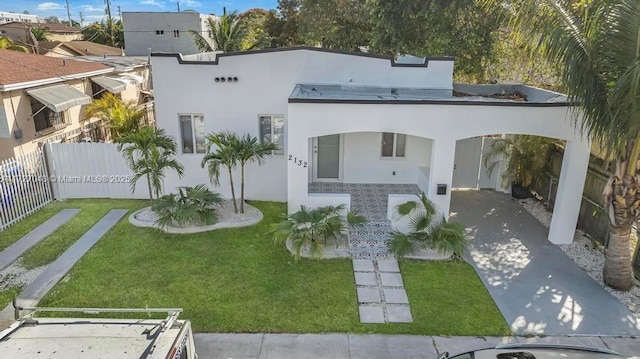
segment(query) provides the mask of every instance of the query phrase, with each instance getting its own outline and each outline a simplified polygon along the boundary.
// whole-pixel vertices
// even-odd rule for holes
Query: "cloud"
[[[98,7],[94,7],[90,5],[82,5],[81,7],[83,11],[88,12],[104,12],[105,10],[104,8]]]
[[[149,5],[156,6],[162,8],[166,7],[165,6],[164,3],[156,0],[142,0],[140,3],[140,4],[145,5]]]
[[[202,3],[198,1],[192,0],[182,0],[181,3],[183,5],[187,7],[197,8],[202,6]]]
[[[57,3],[51,2],[46,2],[37,5],[36,10],[44,11],[49,10],[62,10],[66,8],[62,5]]]

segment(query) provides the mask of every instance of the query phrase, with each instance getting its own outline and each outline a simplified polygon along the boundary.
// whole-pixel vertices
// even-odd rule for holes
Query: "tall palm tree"
[[[88,105],[85,111],[85,116],[90,117],[98,117],[105,121],[110,129],[112,138],[117,141],[120,136],[137,131],[140,127],[140,123],[146,113],[143,109],[139,109],[133,101],[124,102],[121,98],[114,94],[110,93],[106,93],[100,99],[94,99],[90,105]]]
[[[44,28],[39,26],[37,27],[32,27],[31,26],[30,31],[36,41],[46,41],[48,40],[49,32],[49,28]]]
[[[237,165],[238,161],[238,154],[239,140],[236,134],[231,132],[221,132],[219,133],[211,133],[206,136],[207,146],[207,152],[200,163],[203,169],[206,165],[211,181],[216,185],[221,185],[219,180],[221,168],[226,167],[228,172],[234,209],[235,213],[239,213],[237,205],[232,172]]]
[[[559,67],[570,100],[581,105],[572,109],[574,122],[585,135],[615,150],[617,166],[604,190],[605,203],[610,219],[610,235],[603,272],[605,283],[614,289],[629,290],[633,284],[633,278],[629,246],[631,225],[640,212],[640,179],[637,166],[640,145],[640,0],[595,0],[584,2],[577,6],[575,0],[517,0],[508,2],[509,9],[515,10],[512,25],[532,38],[539,39],[540,47],[551,62]],[[483,0],[490,5],[504,7],[506,3],[501,0]],[[636,261],[638,272],[640,276],[640,261]]]
[[[7,37],[1,36],[0,37],[0,49],[5,49],[14,51],[18,51],[22,52],[29,53],[29,52],[28,48],[23,46],[17,45],[15,45],[13,41]]]
[[[250,135],[250,134],[246,134],[240,138],[238,142],[237,157],[241,170],[241,190],[240,213],[244,213],[245,174],[245,166],[247,163],[256,162],[261,165],[266,156],[270,155],[279,147],[274,143],[261,143],[257,138]]]
[[[122,153],[127,163],[133,171],[134,175],[132,179],[131,190],[133,193],[137,182],[141,177],[146,177],[149,193],[150,202],[155,198],[159,198],[162,188],[162,182],[165,177],[165,173],[167,169],[171,169],[177,172],[181,178],[185,168],[177,161],[172,157],[175,155],[177,146],[174,140],[162,129],[158,129],[151,126],[144,126],[139,131],[126,134],[118,139],[119,144],[118,148]]]
[[[213,49],[202,35],[194,31],[190,31],[199,50],[205,52],[216,50],[226,52],[240,51],[242,48],[242,43],[246,35],[246,28],[243,21],[240,19],[236,10],[229,13],[223,7],[223,14],[217,20],[211,17],[207,18],[207,24],[214,47]]]

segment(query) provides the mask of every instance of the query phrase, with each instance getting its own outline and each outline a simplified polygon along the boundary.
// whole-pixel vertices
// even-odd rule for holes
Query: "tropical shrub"
[[[316,259],[322,258],[323,251],[323,247],[330,243],[338,244],[340,240],[346,239],[346,232],[349,227],[362,227],[366,222],[365,217],[359,215],[355,212],[349,212],[345,219],[341,214],[345,208],[345,204],[337,206],[328,206],[311,209],[302,205],[300,211],[287,215],[286,219],[278,223],[273,224],[270,232],[273,236],[274,243],[279,244],[289,242],[294,256],[296,260],[300,259],[302,250],[308,247],[310,257]]]
[[[409,215],[409,231],[406,233],[396,230],[391,233],[393,239],[389,246],[390,252],[399,257],[403,257],[414,252],[422,246],[424,248],[429,247],[436,250],[442,254],[452,254],[454,258],[461,258],[464,248],[468,243],[465,232],[465,228],[462,224],[455,222],[448,222],[444,216],[438,213],[436,205],[422,193],[420,197],[420,202],[410,201],[395,207],[400,219]]]
[[[162,196],[154,202],[151,208],[157,217],[156,224],[162,227],[174,226],[183,227],[187,226],[210,225],[216,223],[218,218],[216,209],[223,201],[219,194],[210,190],[205,185],[201,184],[194,187],[178,187],[178,192]]]

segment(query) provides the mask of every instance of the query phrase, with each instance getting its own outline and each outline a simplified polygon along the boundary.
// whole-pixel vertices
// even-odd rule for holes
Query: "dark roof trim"
[[[381,59],[390,61],[392,67],[428,67],[429,61],[454,61],[454,57],[427,57],[424,64],[401,63],[397,63],[392,56],[368,53],[347,51],[331,49],[305,46],[299,46],[301,47],[274,48],[236,52],[222,53],[217,54],[215,61],[200,61],[184,60],[181,54],[177,53],[171,53],[155,52],[151,53],[151,56],[158,57],[173,57],[177,58],[180,64],[209,65],[218,65],[220,58],[227,57],[256,54],[288,51],[305,50],[330,53]]]
[[[453,100],[381,100],[327,99],[312,99],[290,98],[287,103],[332,104],[382,104],[405,105],[452,105],[475,106],[499,106],[522,107],[566,107],[573,106],[572,104],[564,102],[517,102],[495,101],[477,101],[461,100],[457,101]]]

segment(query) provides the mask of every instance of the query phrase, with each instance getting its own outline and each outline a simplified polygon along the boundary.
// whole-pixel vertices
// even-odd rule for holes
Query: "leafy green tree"
[[[265,29],[265,24],[269,16],[269,12],[266,10],[257,8],[255,9],[251,9],[238,15],[238,17],[245,25],[246,32],[241,44],[241,50],[250,50],[267,48],[271,45],[271,40]]]
[[[456,75],[469,78],[478,83],[486,82],[485,67],[494,60],[494,48],[496,41],[496,32],[502,25],[499,16],[504,10],[500,7],[489,11],[478,5],[476,0],[428,1],[418,0],[399,0],[395,1],[367,0],[372,27],[371,49],[375,52],[392,55],[405,54],[420,56],[454,56],[456,60],[455,67]]]
[[[210,36],[214,45],[213,49],[209,44],[200,34],[194,31],[190,31],[199,50],[205,52],[216,50],[218,51],[229,52],[239,51],[243,49],[243,43],[247,35],[247,31],[243,21],[235,10],[229,13],[223,7],[223,15],[216,19],[211,17],[207,18],[207,25],[210,31]]]
[[[271,47],[288,47],[302,45],[304,44],[300,30],[300,12],[302,0],[278,0],[277,10],[271,10],[265,24],[265,30],[271,39]]]
[[[309,247],[309,254],[311,258],[317,259],[322,257],[323,247],[329,243],[334,243],[346,239],[348,227],[361,227],[366,223],[366,219],[354,212],[349,212],[345,220],[340,214],[346,209],[345,205],[338,206],[329,206],[312,209],[302,206],[300,211],[291,214],[284,220],[278,223],[272,224],[271,229],[269,233],[273,236],[274,243],[281,244],[289,242],[296,260],[300,259],[302,251],[305,247]]]
[[[0,36],[0,49],[5,49],[9,50],[22,52],[26,53],[30,53],[29,52],[28,48],[20,45],[15,45],[13,41],[10,39],[6,37],[2,36]]]
[[[99,23],[94,23],[84,28],[82,32],[84,40],[106,45],[122,48],[125,46],[124,41],[124,36],[122,22],[119,20],[112,20],[109,27],[109,22],[104,20]]]
[[[226,167],[228,172],[233,204],[235,213],[238,213],[233,177],[233,171],[238,162],[237,155],[239,144],[239,140],[236,134],[231,132],[220,132],[206,135],[207,151],[201,162],[202,169],[206,166],[211,180],[215,185],[220,185],[219,179],[222,168]]]
[[[617,164],[616,169],[604,189],[605,204],[610,217],[610,235],[603,272],[604,282],[614,289],[629,290],[633,285],[630,246],[631,225],[640,213],[640,184],[637,165],[640,152],[640,47],[640,3],[636,0],[596,0],[581,2],[578,7],[575,1],[563,0],[527,1],[511,1],[511,7],[518,12],[511,22],[514,27],[530,37],[539,39],[544,53],[551,62],[559,66],[562,80],[568,93],[568,99],[581,105],[572,111],[575,124],[593,140],[615,150]],[[485,0],[495,8],[503,8],[503,2],[496,0]],[[640,259],[637,260],[638,273],[640,276]]]
[[[134,101],[125,102],[117,95],[110,93],[105,93],[101,98],[95,99],[87,107],[85,111],[85,116],[90,117],[97,117],[105,121],[110,129],[112,138],[115,140],[124,135],[135,132],[139,129],[142,120],[145,114],[145,110],[138,108]]]
[[[442,215],[438,214],[435,204],[422,193],[420,197],[420,202],[410,201],[398,206],[396,210],[401,217],[408,216],[410,217],[409,233],[404,233],[396,230],[392,234],[393,239],[389,246],[392,253],[399,257],[403,257],[412,253],[420,246],[427,246],[436,250],[442,254],[452,254],[457,258],[461,258],[464,249],[468,242],[465,232],[465,228],[462,224],[454,222],[448,222]]]
[[[50,17],[47,17],[43,20],[47,23],[61,23],[60,19],[56,16],[48,16]]]
[[[126,134],[118,139],[118,148],[122,153],[127,163],[134,173],[131,185],[131,191],[134,192],[137,181],[142,177],[146,178],[149,191],[149,197],[151,202],[154,198],[159,198],[162,190],[162,184],[167,170],[174,170],[181,178],[184,171],[184,167],[179,162],[173,158],[176,153],[176,143],[163,129],[159,129],[151,126],[144,126],[139,131]]]
[[[153,203],[152,210],[157,216],[156,224],[165,228],[170,226],[209,225],[217,223],[218,217],[216,209],[223,201],[219,194],[211,191],[205,185],[201,184],[194,187],[178,187],[178,193],[165,195],[161,197]]]
[[[371,26],[368,9],[365,0],[302,0],[299,16],[300,20],[300,30],[305,38],[305,42],[311,45],[319,45],[323,47],[351,51],[360,51],[360,46],[368,46],[371,36]]]

